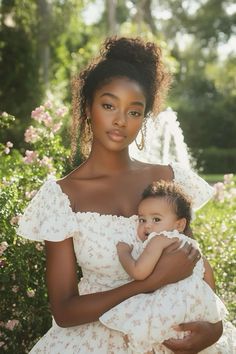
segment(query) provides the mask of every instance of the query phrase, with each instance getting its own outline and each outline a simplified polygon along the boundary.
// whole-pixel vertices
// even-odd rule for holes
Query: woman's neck
[[[91,168],[94,173],[108,174],[109,175],[120,173],[127,171],[131,169],[132,161],[128,153],[128,148],[121,151],[115,152],[117,151],[109,151],[102,149],[92,149],[90,154],[87,160],[87,165],[90,165]]]

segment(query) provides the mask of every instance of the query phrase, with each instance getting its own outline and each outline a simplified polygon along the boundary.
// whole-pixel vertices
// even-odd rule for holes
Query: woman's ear
[[[187,223],[186,218],[180,218],[182,219],[178,219],[176,222],[176,228],[179,232],[183,232],[185,229]]]

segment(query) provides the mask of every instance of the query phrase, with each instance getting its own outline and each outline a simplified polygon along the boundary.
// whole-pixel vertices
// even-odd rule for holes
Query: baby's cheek
[[[145,235],[144,227],[141,225],[139,225],[137,230],[137,234],[138,238],[142,241],[145,241],[146,238]]]

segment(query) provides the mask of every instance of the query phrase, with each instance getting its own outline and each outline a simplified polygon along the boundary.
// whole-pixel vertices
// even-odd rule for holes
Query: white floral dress
[[[127,217],[112,215],[104,215],[94,212],[73,212],[67,195],[63,193],[59,185],[53,180],[48,180],[43,185],[26,209],[24,214],[19,223],[18,234],[26,238],[37,241],[61,241],[71,237],[73,238],[74,249],[77,260],[82,269],[83,277],[79,283],[79,294],[86,294],[109,290],[131,281],[118,260],[116,249],[117,240],[124,234],[135,236],[136,224],[136,216]],[[125,354],[130,353],[121,332],[109,329],[98,321],[68,328],[60,328],[53,319],[53,325],[29,353],[52,354]],[[178,164],[172,164],[175,180],[193,197],[195,209],[209,200],[213,193],[213,189],[204,181],[193,172],[185,169]],[[222,353],[233,354],[232,350],[227,352],[223,351],[228,337],[222,341]],[[162,353],[171,353],[167,348]]]
[[[134,353],[144,353],[153,350],[157,353],[165,352],[165,347],[160,343],[170,338],[183,338],[183,333],[175,331],[172,326],[185,322],[199,321],[207,321],[215,323],[225,318],[227,311],[223,303],[210,287],[203,279],[204,275],[204,266],[202,257],[197,263],[191,276],[183,280],[176,283],[170,284],[149,294],[140,294],[129,298],[105,313],[100,317],[100,321],[109,328],[117,330],[128,336],[128,344]],[[149,235],[149,237],[144,243],[137,239],[133,244],[132,256],[137,259],[152,238],[158,235],[154,232]],[[199,249],[199,243],[175,230],[170,232],[164,231],[161,234],[169,238],[177,237],[184,242],[189,241],[194,247]],[[217,353],[217,348],[214,344],[203,353]],[[119,240],[125,242],[124,236]]]

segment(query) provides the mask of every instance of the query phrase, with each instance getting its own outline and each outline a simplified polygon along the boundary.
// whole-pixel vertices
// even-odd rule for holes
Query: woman
[[[74,151],[79,134],[81,149],[84,153],[91,139],[91,150],[86,160],[66,177],[58,181],[50,180],[45,183],[27,208],[20,222],[19,235],[35,240],[45,240],[46,254],[46,275],[49,297],[53,316],[55,320],[52,327],[36,345],[30,353],[72,353],[121,354],[129,352],[119,332],[110,330],[98,322],[98,318],[105,312],[124,300],[136,294],[153,291],[167,284],[175,282],[190,275],[199,257],[199,252],[187,243],[179,250],[180,243],[176,242],[163,253],[152,275],[142,281],[131,281],[119,263],[116,253],[116,239],[135,227],[135,217],[140,196],[140,191],[154,180],[176,180],[193,196],[197,208],[212,196],[212,189],[199,177],[177,165],[168,166],[147,164],[132,160],[128,153],[128,145],[134,141],[140,129],[145,130],[145,121],[151,113],[156,113],[160,106],[162,96],[168,85],[168,77],[165,73],[161,60],[160,50],[152,43],[144,43],[140,39],[112,38],[106,41],[101,49],[100,56],[83,71],[75,81],[73,106],[74,110],[73,138],[72,142]],[[198,322],[180,325],[180,330],[191,331],[190,335],[181,340],[167,340],[165,346],[174,352],[189,354],[197,353],[217,341],[221,334],[222,328],[220,323]],[[76,272],[77,262],[82,266],[83,276],[78,289]],[[142,149],[143,141],[136,143]]]

